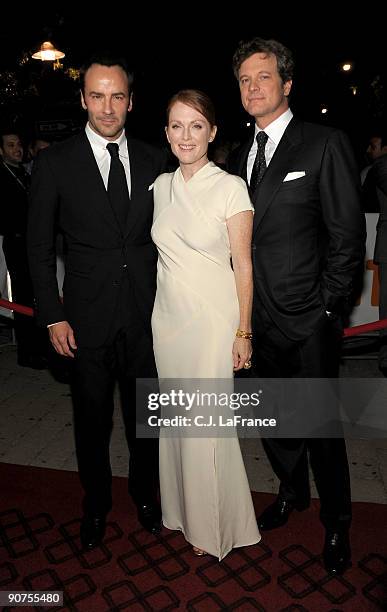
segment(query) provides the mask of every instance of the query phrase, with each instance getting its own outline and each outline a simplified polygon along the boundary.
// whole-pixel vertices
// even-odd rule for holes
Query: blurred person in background
[[[3,250],[7,268],[11,279],[12,301],[21,305],[33,307],[33,291],[28,263],[26,239],[28,210],[28,195],[30,184],[30,178],[23,165],[23,147],[19,134],[12,128],[3,129],[0,135],[0,233],[3,237]],[[17,348],[17,362],[19,366],[43,369],[47,367],[47,357],[48,337],[46,332],[37,327],[35,318],[14,312],[14,323]]]

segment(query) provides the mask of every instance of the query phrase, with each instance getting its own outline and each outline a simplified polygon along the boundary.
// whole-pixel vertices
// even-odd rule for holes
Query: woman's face
[[[216,126],[211,127],[207,119],[199,112],[190,106],[178,101],[170,109],[168,124],[166,128],[166,134],[172,151],[179,161],[181,166],[183,166],[193,174],[208,162],[207,153],[208,147],[208,143],[214,139],[216,132]]]

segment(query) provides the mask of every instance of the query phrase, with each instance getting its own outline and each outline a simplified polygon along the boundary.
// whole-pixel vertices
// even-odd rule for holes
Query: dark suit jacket
[[[25,236],[27,225],[28,203],[28,194],[26,190],[9,171],[0,160],[0,235],[11,235],[20,234]],[[16,173],[16,168],[12,170]]]
[[[120,228],[109,202],[105,187],[86,134],[84,132],[42,151],[34,167],[31,190],[28,235],[30,266],[34,286],[38,323],[45,325],[66,319],[73,328],[78,345],[94,347],[102,345],[107,337],[115,311],[124,273],[129,275],[133,295],[142,319],[138,324],[145,326],[150,334],[150,320],[155,293],[157,253],[150,236],[153,213],[153,192],[150,188],[157,176],[164,171],[164,155],[147,144],[127,137],[131,176],[131,199],[126,228]],[[62,304],[59,298],[56,277],[54,238],[55,227],[64,235],[65,273]]]
[[[301,340],[312,334],[319,321],[326,316],[325,310],[341,313],[350,299],[354,281],[364,260],[365,224],[360,209],[358,170],[347,137],[340,131],[315,124],[305,123],[293,118],[287,127],[257,191],[251,198],[255,207],[252,252],[255,290],[276,326],[289,338],[296,341]],[[229,171],[246,178],[246,162],[252,143],[252,139],[234,152],[230,160]],[[305,176],[283,182],[289,172],[305,172]]]
[[[373,163],[368,171],[365,179],[361,189],[362,204],[362,208],[363,212],[375,212],[379,213],[380,211],[378,193],[377,187],[375,183],[375,177],[373,172],[371,172],[373,165]]]
[[[378,200],[380,213],[377,228],[377,233],[375,246],[374,259],[375,263],[387,263],[387,154],[378,158],[373,164],[368,174],[371,174],[370,180],[372,180],[376,188],[376,192]]]

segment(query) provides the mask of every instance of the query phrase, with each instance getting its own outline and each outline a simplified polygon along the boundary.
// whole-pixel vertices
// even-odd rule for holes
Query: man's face
[[[128,90],[128,79],[126,74],[122,68],[118,66],[113,66],[109,67],[98,64],[93,64],[87,71],[85,75],[85,82],[84,93],[81,94],[82,107],[88,112],[88,118],[90,126],[96,133],[108,140],[116,140],[122,132],[125,124],[127,112],[130,112],[132,108],[132,100]]]
[[[42,150],[50,146],[50,142],[41,139],[37,139],[34,144],[34,145],[29,148],[29,152],[34,159],[38,153]]]
[[[2,137],[2,145],[0,139],[0,151],[3,158],[4,162],[8,163],[12,165],[18,165],[21,163],[23,156],[23,148],[19,136],[15,134],[7,134]]]
[[[255,117],[256,123],[263,129],[288,109],[288,97],[292,85],[292,81],[282,82],[277,67],[277,60],[274,55],[263,53],[255,53],[242,63],[239,70],[239,83],[242,105],[249,114]]]
[[[385,152],[382,150],[385,149],[381,147],[382,138],[378,137],[375,136],[370,139],[368,147],[366,151],[368,159],[372,162]]]

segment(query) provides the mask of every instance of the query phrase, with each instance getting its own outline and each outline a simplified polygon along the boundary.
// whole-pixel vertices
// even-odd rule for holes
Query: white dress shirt
[[[117,143],[119,146],[119,157],[124,167],[128,186],[129,197],[130,197],[131,191],[130,163],[129,159],[126,136],[124,129],[123,131],[117,140],[111,141],[107,140],[92,130],[88,122],[85,129],[87,137],[89,141],[100,172],[106,189],[107,189],[108,178],[110,169],[111,157],[106,147],[111,142]]]
[[[258,146],[256,140],[257,132],[264,131],[268,137],[265,148],[265,158],[267,166],[268,166],[283,135],[285,130],[294,115],[289,108],[287,110],[271,123],[263,130],[261,130],[256,124],[255,127],[254,140],[248,156],[247,165],[247,175],[249,184]]]

